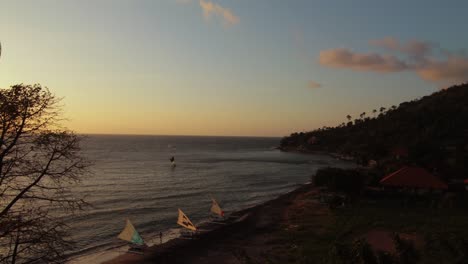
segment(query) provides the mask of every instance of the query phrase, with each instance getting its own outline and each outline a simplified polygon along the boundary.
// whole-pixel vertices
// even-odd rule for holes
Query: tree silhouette
[[[80,179],[80,175],[86,171],[88,164],[80,154],[80,138],[73,133],[61,127],[60,122],[60,101],[49,90],[38,85],[25,85],[21,84],[13,86],[9,89],[0,89],[0,242],[0,263],[63,263],[66,250],[70,249],[71,243],[66,238],[66,226],[59,214],[72,214],[84,206],[84,202],[80,199],[73,196],[69,188]]]
[[[281,147],[285,149],[295,149],[312,136],[316,137],[320,143],[308,146],[309,150],[316,150],[336,152],[352,156],[358,159],[364,159],[371,158],[376,160],[389,158],[393,149],[400,146],[406,148],[408,152],[407,161],[419,166],[436,166],[441,175],[448,179],[463,179],[468,175],[468,145],[467,139],[468,131],[468,108],[466,102],[468,102],[468,83],[450,87],[419,99],[401,103],[398,107],[392,106],[390,111],[385,111],[384,107],[380,108],[380,114],[374,119],[365,118],[364,113],[353,122],[348,122],[346,126],[329,127],[325,130],[314,130],[295,136],[288,137],[281,141]]]

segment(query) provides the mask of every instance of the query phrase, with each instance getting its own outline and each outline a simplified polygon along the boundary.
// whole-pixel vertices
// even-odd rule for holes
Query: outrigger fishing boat
[[[197,230],[197,229],[190,220],[183,212],[181,209],[178,209],[178,217],[177,224],[191,231],[186,232],[181,232],[182,237],[188,237],[193,238],[194,232],[198,231]]]
[[[225,213],[221,208],[217,201],[212,197],[211,196],[212,203],[212,207],[211,205],[210,212],[212,213],[211,218],[211,223],[220,224],[225,224],[226,219],[225,217]]]
[[[210,210],[211,212],[212,213],[217,216],[224,218],[225,213],[224,212],[219,205],[216,200],[212,197],[211,200],[212,198],[212,205]]]
[[[143,254],[143,249],[147,247],[147,246],[142,238],[132,224],[129,219],[126,219],[126,224],[123,230],[122,231],[118,236],[119,239],[126,241],[130,243],[130,247],[128,251],[132,253]]]

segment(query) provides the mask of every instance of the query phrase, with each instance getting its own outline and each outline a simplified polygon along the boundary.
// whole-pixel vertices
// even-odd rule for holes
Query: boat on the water
[[[211,219],[211,223],[220,224],[225,224],[226,220],[227,220],[225,217],[225,213],[221,208],[217,201],[212,197],[211,199],[212,201],[212,205],[210,209],[211,214],[212,212]]]
[[[193,223],[190,220],[183,212],[181,209],[178,209],[178,217],[177,224],[191,231],[187,232],[183,232],[182,230],[181,235],[183,237],[188,237],[192,238],[197,229]]]
[[[139,234],[129,219],[126,219],[126,224],[124,228],[120,234],[118,236],[119,239],[126,241],[130,243],[130,247],[128,251],[134,253],[143,254],[143,249],[147,247],[143,239]]]

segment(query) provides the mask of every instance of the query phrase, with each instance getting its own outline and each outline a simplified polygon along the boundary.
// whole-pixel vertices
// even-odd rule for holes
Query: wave
[[[90,136],[82,147],[89,159],[95,161],[92,175],[88,176],[76,190],[78,194],[88,196],[87,201],[93,204],[93,208],[76,217],[68,217],[66,220],[72,228],[71,232],[77,240],[77,246],[71,254],[87,255],[97,251],[103,251],[124,245],[116,237],[124,225],[125,218],[130,217],[136,228],[142,236],[151,237],[158,230],[169,230],[176,226],[177,208],[183,209],[194,223],[202,221],[208,217],[210,204],[209,194],[213,195],[227,211],[242,209],[265,201],[290,190],[299,184],[309,180],[311,175],[317,168],[339,162],[326,156],[316,155],[302,155],[291,153],[284,153],[267,148],[278,144],[278,139],[241,138],[179,137]],[[169,158],[172,154],[176,156],[177,166],[173,171],[169,166]],[[177,150],[168,150],[167,145],[177,146]],[[97,263],[92,261],[82,263]]]
[[[291,160],[271,159],[258,159],[250,158],[252,159],[244,158],[224,158],[220,159],[202,159],[197,162],[204,163],[211,163],[209,164],[218,163],[228,162],[237,163],[247,162],[260,163],[269,163],[288,164],[293,164],[297,165],[306,164],[310,164],[311,162],[307,160]]]

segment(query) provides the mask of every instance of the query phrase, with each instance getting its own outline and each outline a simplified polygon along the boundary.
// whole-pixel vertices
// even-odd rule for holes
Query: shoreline
[[[352,162],[356,163],[356,157],[339,153],[337,152],[333,152],[322,150],[311,150],[296,148],[291,148],[278,146],[277,149],[282,152],[291,153],[295,153],[307,155],[326,155],[335,159],[342,161]]]
[[[71,256],[66,263],[74,264],[97,263],[113,263],[114,260],[122,258],[123,255],[128,255],[127,251],[129,247],[128,244],[121,243],[120,245],[116,245],[109,248],[103,248],[96,250],[89,251],[83,254],[78,254]],[[259,201],[259,203],[247,205],[247,207],[242,207],[234,208],[235,211],[231,211],[233,216],[237,219],[243,216],[241,214],[247,213],[259,207],[262,207],[273,201],[280,199],[284,196],[296,191],[310,184],[310,175],[306,180],[307,182],[293,184],[281,194],[281,192],[267,198],[270,200]],[[149,251],[153,251],[154,247],[159,247],[170,242],[175,239],[179,238],[182,227],[175,227],[173,226],[163,230],[163,244],[159,244],[159,235],[153,232],[149,237],[144,239],[147,241]],[[200,229],[217,229],[209,232],[212,233],[218,229],[218,226],[208,225],[203,224],[210,220],[208,217],[198,221],[197,225]],[[312,153],[304,153],[298,152],[298,154],[310,154],[308,155],[316,154],[331,157],[330,153],[323,151]],[[332,160],[331,163],[336,164]],[[280,150],[282,153],[284,150]],[[324,167],[322,165],[318,167]],[[228,224],[232,225],[232,222]]]
[[[286,205],[290,203],[292,199],[299,195],[315,189],[310,181],[290,191],[275,198],[251,207],[234,212],[229,216],[230,220],[224,225],[210,223],[206,223],[199,226],[200,230],[210,229],[198,235],[196,239],[186,239],[179,237],[169,240],[162,244],[154,245],[144,249],[144,254],[142,255],[127,252],[107,261],[101,262],[104,264],[120,264],[143,263],[179,263],[181,257],[186,258],[193,254],[203,250],[204,245],[222,242],[226,242],[231,234],[237,234],[239,230],[246,229],[255,234],[260,230],[269,229],[275,224],[270,221],[263,221],[259,226],[258,218],[265,218],[264,209],[269,208],[280,210],[284,209]]]
[[[129,245],[127,244],[122,245],[117,245],[98,251],[92,251],[87,254],[76,255],[69,258],[65,263],[72,264],[97,263],[139,263],[141,256],[134,253],[128,253]],[[200,235],[202,236],[206,236],[210,233],[217,232],[227,226],[231,226],[243,216],[262,207],[291,193],[296,192],[300,189],[311,185],[311,181],[301,184],[299,184],[291,190],[278,196],[264,202],[234,211],[230,213],[226,220],[233,217],[226,225],[222,225],[210,224],[209,218],[201,221],[197,226],[198,229],[208,231]],[[191,240],[182,239],[179,231],[184,229],[180,227],[178,228],[169,228],[163,232],[163,243],[159,244],[159,237],[155,236],[148,240],[149,242],[154,241],[158,241],[150,244],[146,249],[150,252],[160,251],[155,249],[161,247],[167,248],[166,244],[170,243],[171,248],[175,246],[173,240],[178,240],[189,241]],[[177,242],[178,245],[181,242]]]
[[[124,244],[100,251],[96,251],[89,254],[82,254],[71,258],[65,263],[73,264],[96,263],[105,263],[109,264],[116,263],[139,263],[142,261],[142,257],[133,253],[128,253],[129,244]],[[308,182],[292,186],[292,189],[269,200],[234,211],[228,216],[235,216],[235,218],[228,222],[228,224],[223,226],[210,224],[209,219],[204,219],[198,223],[197,227],[202,230],[207,229],[209,231],[199,236],[205,237],[217,232],[223,233],[227,226],[235,226],[234,220],[235,221],[248,214],[259,210],[264,207],[283,199],[291,194],[296,194],[300,192],[305,188],[311,188],[312,184],[309,178]],[[169,228],[163,232],[163,243],[159,244],[159,236],[153,233],[153,237],[148,240],[149,247],[146,248],[146,252],[152,255],[164,254],[164,251],[174,251],[181,244],[186,245],[188,240],[181,239],[179,230],[184,229],[181,227],[177,228]],[[324,151],[303,152],[296,150],[289,150],[289,151],[278,149],[282,152],[289,152],[310,155],[315,154],[320,155],[324,155],[335,158],[332,153]],[[183,244],[180,240],[184,241]]]

